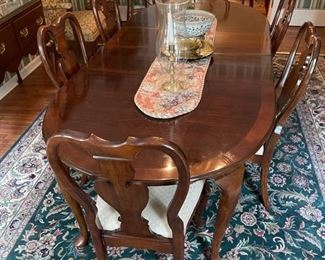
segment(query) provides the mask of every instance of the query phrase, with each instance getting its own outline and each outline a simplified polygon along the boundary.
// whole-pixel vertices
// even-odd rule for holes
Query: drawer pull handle
[[[4,54],[6,50],[6,46],[4,42],[1,42],[0,45],[0,54],[3,55]]]
[[[39,26],[43,24],[43,17],[40,17],[36,19],[36,25],[38,25]]]
[[[26,37],[28,36],[29,32],[27,27],[24,28],[19,31],[20,32],[20,36],[23,37],[27,38]]]

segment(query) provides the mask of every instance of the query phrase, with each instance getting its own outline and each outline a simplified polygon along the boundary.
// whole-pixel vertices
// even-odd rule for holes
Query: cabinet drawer
[[[4,65],[8,63],[12,60],[12,58],[16,56],[19,51],[19,47],[16,40],[15,32],[12,26],[8,25],[1,29],[0,30],[0,65]]]
[[[44,18],[43,13],[42,6],[38,6],[22,16],[13,23],[18,41],[19,44],[22,50],[24,50],[31,44],[35,44],[36,42],[36,38],[38,27],[43,24],[44,24]]]

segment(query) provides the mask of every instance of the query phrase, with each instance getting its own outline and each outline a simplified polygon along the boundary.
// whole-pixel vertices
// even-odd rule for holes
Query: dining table
[[[170,119],[158,119],[147,116],[136,107],[134,97],[140,85],[156,56],[156,41],[158,18],[156,6],[151,6],[143,10],[126,22],[116,34],[89,59],[88,63],[80,68],[56,94],[46,111],[43,123],[43,136],[46,142],[51,136],[67,129],[95,135],[109,141],[124,142],[129,136],[142,137],[160,137],[173,142],[184,152],[190,170],[191,182],[204,179],[213,179],[220,188],[220,198],[215,225],[215,230],[211,247],[211,258],[217,258],[222,240],[239,198],[245,170],[244,164],[261,146],[271,131],[275,110],[275,92],[273,78],[269,23],[264,15],[251,8],[223,0],[197,0],[194,8],[212,12],[216,17],[217,23],[214,41],[214,49],[205,79],[201,100],[196,109],[189,113]],[[135,180],[140,180],[148,185],[169,185],[177,182],[176,168],[170,162],[169,158],[158,152],[150,151],[141,153],[135,165]],[[98,166],[87,154],[70,145],[60,146],[60,156],[66,165],[85,173],[99,171]],[[79,224],[80,234],[76,241],[76,245],[82,246],[88,241],[88,233],[80,206],[70,197],[69,203]]]

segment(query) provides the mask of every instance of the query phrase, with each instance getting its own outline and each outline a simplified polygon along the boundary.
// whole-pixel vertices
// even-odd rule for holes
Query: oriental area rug
[[[325,259],[325,79],[325,61],[321,57],[307,92],[295,111],[290,117],[286,125],[273,157],[268,181],[272,210],[268,212],[263,206],[259,196],[260,182],[259,167],[254,164],[247,164],[245,178],[240,200],[222,242],[220,255],[222,259]],[[41,114],[22,137],[2,159],[0,165],[0,259],[95,259],[95,253],[91,243],[81,250],[75,249],[73,242],[78,233],[78,227],[71,211],[60,194],[51,169],[46,158],[45,147],[41,134],[42,116]],[[205,259],[212,240],[217,207],[219,199],[219,191],[216,185],[211,182],[211,193],[204,215],[205,227],[197,228],[191,223],[186,234],[185,259]],[[117,248],[108,248],[108,259],[172,259],[172,256],[147,250],[121,247]],[[275,60],[275,74],[279,75],[287,56],[278,54]],[[85,188],[91,193],[92,185],[90,181]],[[74,178],[81,178],[76,173]]]

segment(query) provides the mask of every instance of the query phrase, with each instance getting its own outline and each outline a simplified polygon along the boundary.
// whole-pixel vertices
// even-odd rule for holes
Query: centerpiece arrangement
[[[214,51],[214,39],[217,22],[215,16],[211,13],[200,10],[188,10],[189,0],[156,0],[156,4],[158,13],[158,30],[156,44],[156,51],[157,57],[153,62],[141,84],[134,98],[135,103],[140,110],[145,114],[152,117],[166,119],[176,117],[193,111],[198,105],[201,99],[205,78],[210,62],[210,56]]]
[[[162,71],[169,76],[169,80],[163,79],[161,86],[166,90],[176,92],[184,88],[186,84],[186,75],[184,75],[187,61],[206,57],[212,53],[214,49],[213,44],[212,44],[204,39],[204,35],[210,28],[215,19],[214,15],[208,12],[200,10],[187,10],[189,2],[188,0],[156,0],[159,15],[158,20],[157,53],[157,58],[162,68]]]

